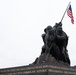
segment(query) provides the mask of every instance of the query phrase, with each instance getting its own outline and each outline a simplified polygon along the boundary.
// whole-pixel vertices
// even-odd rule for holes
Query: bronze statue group
[[[51,54],[56,60],[62,61],[69,64],[70,66],[70,61],[67,48],[68,41],[68,37],[66,33],[63,31],[62,27],[62,23],[60,22],[61,23],[56,23],[53,27],[51,26],[47,26],[44,30],[44,32],[46,33],[42,34],[42,37],[44,44],[42,47],[42,50],[41,55],[45,53],[47,56],[47,54]]]
[[[53,56],[58,63],[60,61],[66,63],[69,65],[70,65],[70,61],[67,48],[68,42],[68,38],[67,34],[63,31],[62,24],[60,21],[59,23],[56,23],[53,27],[51,26],[47,26],[44,30],[44,34],[43,32],[42,37],[44,44],[42,47],[42,49],[40,57],[36,58],[36,60],[31,64],[38,64],[45,63],[49,63],[47,60],[47,58],[49,58],[48,60],[51,60],[51,56],[50,58],[48,57],[47,56],[49,55],[50,56],[51,54],[52,58]],[[50,62],[51,64],[51,61]]]

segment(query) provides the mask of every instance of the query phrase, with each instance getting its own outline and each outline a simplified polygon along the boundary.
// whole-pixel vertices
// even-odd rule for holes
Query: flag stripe
[[[71,6],[70,4],[67,10],[67,14],[71,19],[72,24],[74,24],[74,19]]]
[[[74,17],[72,15],[72,13],[69,9],[67,12],[69,13],[67,14],[70,18]]]

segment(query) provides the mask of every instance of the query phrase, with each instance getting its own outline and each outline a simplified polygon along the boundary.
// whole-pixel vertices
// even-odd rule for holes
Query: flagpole
[[[69,5],[70,5],[71,2],[70,1],[62,17],[60,22],[62,23],[62,21],[64,17]]]

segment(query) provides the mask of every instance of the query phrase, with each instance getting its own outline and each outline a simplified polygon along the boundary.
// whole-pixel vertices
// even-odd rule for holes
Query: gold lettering
[[[47,69],[42,69],[44,70],[37,70],[36,72],[38,73],[43,72],[47,72]]]
[[[47,68],[48,66],[49,65],[46,65],[42,66],[42,68]]]
[[[35,73],[35,71],[31,71],[31,73]]]
[[[72,72],[64,71],[65,74],[75,74],[76,75],[76,72]]]
[[[55,70],[50,69],[47,71],[51,72],[58,73],[63,73],[63,71]]]

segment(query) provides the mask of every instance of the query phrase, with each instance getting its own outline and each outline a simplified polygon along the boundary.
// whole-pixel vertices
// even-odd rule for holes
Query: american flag
[[[74,24],[74,19],[71,6],[70,4],[67,10],[67,14],[71,19],[72,24]]]

